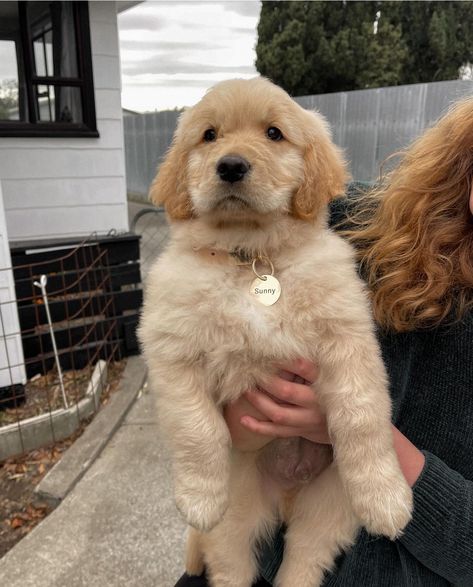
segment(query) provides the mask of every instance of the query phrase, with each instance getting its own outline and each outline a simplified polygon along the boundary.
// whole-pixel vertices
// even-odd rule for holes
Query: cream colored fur
[[[346,177],[343,161],[321,116],[302,109],[281,90],[262,78],[247,81],[235,80],[217,85],[200,103],[182,116],[173,144],[151,189],[153,200],[165,202],[172,226],[172,240],[149,274],[139,334],[157,404],[162,431],[172,451],[176,505],[191,527],[187,559],[188,572],[199,573],[205,563],[211,587],[250,587],[257,574],[255,545],[284,519],[288,526],[284,560],[274,584],[278,587],[317,587],[339,552],[351,545],[360,527],[396,539],[410,519],[413,497],[400,469],[392,443],[387,379],[374,333],[366,291],[357,275],[351,247],[326,227],[326,203],[342,190]],[[275,369],[273,365],[303,356],[317,364],[321,373],[315,386],[334,444],[334,463],[309,483],[296,484],[290,492],[265,474],[260,452],[244,453],[231,448],[231,439],[221,411],[224,405],[261,383]],[[252,256],[263,254],[270,258],[282,287],[281,299],[273,306],[265,307],[253,299],[248,291],[254,276],[250,267],[210,261],[195,250],[210,248],[221,251],[243,249]],[[218,160],[228,154],[243,156],[252,166],[248,176],[232,185],[221,180],[215,171]],[[268,127],[281,128],[284,139],[276,142],[267,138]],[[216,131],[216,141],[206,142],[202,137],[209,127]]]

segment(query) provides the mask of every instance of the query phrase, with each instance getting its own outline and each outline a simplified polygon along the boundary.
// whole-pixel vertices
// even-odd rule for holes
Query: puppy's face
[[[266,215],[275,212],[289,212],[292,195],[297,189],[304,172],[304,152],[283,116],[284,108],[269,100],[266,92],[262,100],[246,92],[233,89],[229,92],[219,92],[209,100],[204,100],[193,113],[194,136],[188,147],[188,187],[193,207],[198,216],[209,215],[220,218]]]
[[[171,219],[183,219],[195,216],[205,218],[215,223],[252,220],[257,222],[278,215],[290,214],[303,219],[313,219],[329,199],[342,192],[346,178],[342,157],[332,142],[324,120],[317,114],[305,111],[282,90],[265,79],[259,78],[252,80],[234,80],[217,85],[193,108],[185,112],[181,118],[170,150],[151,188],[151,197],[157,203],[164,203]]]

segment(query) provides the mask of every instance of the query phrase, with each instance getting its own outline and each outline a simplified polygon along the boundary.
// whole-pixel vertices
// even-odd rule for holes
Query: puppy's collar
[[[194,252],[200,256],[208,260],[223,263],[230,263],[237,266],[251,266],[256,257],[251,253],[243,249],[235,249],[231,251],[228,251],[220,249],[203,247],[204,248],[193,247]]]
[[[192,250],[208,261],[247,267],[251,266],[253,272],[256,277],[252,282],[250,286],[249,293],[260,303],[265,306],[271,306],[277,302],[281,294],[281,285],[278,280],[274,275],[274,267],[271,261],[268,257],[261,255],[251,255],[246,251],[242,249],[237,249],[232,251],[228,251],[210,248],[198,248],[196,247]],[[260,274],[257,269],[258,263],[265,267],[269,267],[271,274]]]

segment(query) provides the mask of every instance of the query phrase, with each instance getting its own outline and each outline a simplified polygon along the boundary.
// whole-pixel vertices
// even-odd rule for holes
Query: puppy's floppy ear
[[[182,133],[182,128],[186,112],[181,118],[177,129],[174,136],[172,144],[158,170],[158,172],[150,187],[149,197],[154,204],[159,205],[164,205],[167,213],[171,219],[178,220],[184,220],[192,217],[192,207],[190,197],[187,186],[187,169],[188,153],[180,137]]]
[[[308,113],[312,118],[311,130],[304,156],[304,177],[301,184],[293,198],[292,207],[292,214],[297,218],[305,220],[313,220],[317,218],[319,212],[335,197],[344,193],[346,182],[350,179],[346,168],[346,164],[340,149],[332,143],[331,135],[327,123],[318,113]]]

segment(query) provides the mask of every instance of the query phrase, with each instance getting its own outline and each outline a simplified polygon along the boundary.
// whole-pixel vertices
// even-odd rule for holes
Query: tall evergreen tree
[[[260,73],[272,79],[294,95],[319,93],[458,78],[459,67],[473,60],[473,2],[391,1],[304,1],[292,2],[264,1],[259,22],[256,67]]]

